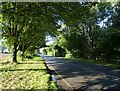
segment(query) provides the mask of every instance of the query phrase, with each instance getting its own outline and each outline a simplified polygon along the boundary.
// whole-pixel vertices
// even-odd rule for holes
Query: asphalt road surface
[[[58,73],[56,76],[57,79],[59,84],[60,84],[62,88],[63,86],[63,89],[70,89],[68,90],[72,89],[80,91],[120,91],[120,69],[116,69],[108,67],[103,66],[101,65],[89,63],[77,61],[72,61],[61,58],[53,57],[49,56],[45,56],[40,54],[40,55],[46,62],[48,64],[54,68],[57,73]],[[63,78],[57,78],[57,76],[58,74]],[[59,80],[64,80],[62,81]],[[68,85],[65,85],[66,84]]]

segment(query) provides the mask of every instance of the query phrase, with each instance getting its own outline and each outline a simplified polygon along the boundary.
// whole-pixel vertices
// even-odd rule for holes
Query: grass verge
[[[106,66],[114,68],[120,68],[120,65],[119,64],[115,64],[107,63],[97,60],[93,60],[81,58],[66,58],[64,59],[75,61],[87,62],[100,65]]]
[[[50,74],[48,74],[48,71],[46,67],[42,58],[38,57],[34,57],[33,59],[26,59],[23,61],[19,60],[19,64],[13,63],[8,62],[8,59],[7,62],[3,61],[0,64],[0,70],[2,74],[1,75],[2,80],[1,89],[37,89],[56,90],[54,91],[58,90],[58,89],[55,83],[51,81],[50,81],[49,77],[50,79]]]

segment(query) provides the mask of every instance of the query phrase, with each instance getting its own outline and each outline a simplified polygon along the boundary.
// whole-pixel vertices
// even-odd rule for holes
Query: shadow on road
[[[74,88],[75,88],[75,91],[77,90],[80,91],[87,91],[85,90],[89,91],[91,90],[94,91],[119,91],[120,89],[120,69],[115,69],[103,66],[93,64],[84,62],[72,61],[66,61],[66,60],[62,58],[58,58],[49,56],[41,56],[46,60],[47,64],[48,64],[55,68],[56,71]],[[60,80],[62,79],[58,79],[56,80]]]

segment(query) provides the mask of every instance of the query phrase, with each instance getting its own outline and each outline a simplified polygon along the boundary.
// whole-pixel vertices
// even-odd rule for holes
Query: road
[[[77,90],[80,91],[120,91],[120,69],[116,69],[108,67],[103,66],[101,65],[89,63],[77,61],[73,61],[67,60],[63,58],[59,58],[55,57],[47,56],[40,55],[46,62],[49,65],[53,67],[58,74],[56,74],[56,79],[57,77],[58,82],[63,89],[71,89],[77,91]],[[59,74],[59,78],[58,76]]]

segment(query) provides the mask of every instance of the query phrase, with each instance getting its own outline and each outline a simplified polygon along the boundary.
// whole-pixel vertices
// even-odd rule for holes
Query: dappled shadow
[[[18,62],[20,63],[16,63],[19,64],[43,64],[45,62]]]
[[[17,62],[16,64],[43,64],[45,62],[42,60],[38,61],[31,62],[29,61]],[[7,64],[15,64],[11,62],[12,61],[7,61],[5,62],[0,62],[0,64],[6,65]]]
[[[46,60],[47,64],[48,64],[55,68],[55,69],[66,81],[70,83],[75,90],[76,91],[87,91],[85,90],[90,91],[90,90],[93,91],[119,91],[120,87],[120,69],[117,69],[104,66],[100,65],[95,65],[91,63],[82,62],[78,61],[65,61],[65,59],[61,58],[54,57],[48,56],[41,56]],[[60,78],[56,80],[61,80],[61,78]]]
[[[8,61],[4,61],[0,62],[0,64],[4,64],[2,65],[7,64],[41,64],[42,63],[43,65],[44,61],[42,60],[36,60],[38,61],[30,60],[26,60],[24,61],[19,61],[15,63],[16,62]]]
[[[2,65],[10,63],[10,61],[6,61],[8,62],[1,62],[0,64],[4,64]]]
[[[95,90],[106,91],[118,91],[120,89],[120,85],[118,81],[118,79],[107,76],[105,77],[99,77],[93,80],[90,80],[92,79],[85,81],[87,82],[82,83],[82,86],[81,86],[75,90],[77,91],[81,90],[79,91],[90,90],[88,89],[92,90],[91,89],[95,91]],[[80,83],[81,85],[81,82]]]
[[[6,65],[12,65],[9,67],[6,66],[5,68],[1,68],[0,70],[1,72],[4,71],[4,72],[9,71],[48,71],[47,67],[45,68],[40,68],[36,67],[38,68],[32,67],[30,67],[32,64],[38,64],[40,67],[42,65],[47,66],[44,64],[46,63],[42,61],[42,62],[37,61],[33,62],[25,61],[27,62],[22,62],[14,63],[8,62],[0,63],[5,66]],[[27,66],[25,65],[29,66],[28,65],[30,66],[28,68],[24,68],[24,67],[21,68],[20,66]],[[14,66],[18,66],[17,68],[14,68]],[[6,67],[7,67],[7,68],[6,69]],[[13,67],[13,68],[12,69],[12,67]],[[20,67],[20,68],[19,69],[19,67]],[[31,64],[31,65],[30,65],[30,64]]]
[[[5,71],[3,72],[10,71],[47,71],[47,69],[0,69],[0,71]]]

